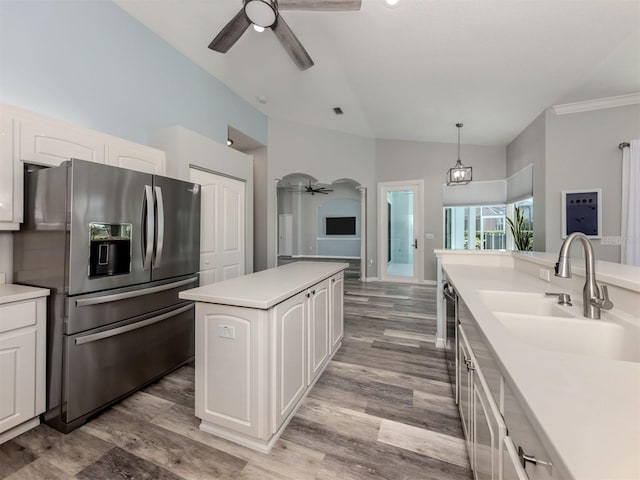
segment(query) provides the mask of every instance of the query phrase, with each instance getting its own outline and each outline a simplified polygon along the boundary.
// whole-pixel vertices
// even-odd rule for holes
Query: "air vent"
[[[342,115],[344,113],[342,109],[339,107],[334,107],[333,110],[336,115]]]

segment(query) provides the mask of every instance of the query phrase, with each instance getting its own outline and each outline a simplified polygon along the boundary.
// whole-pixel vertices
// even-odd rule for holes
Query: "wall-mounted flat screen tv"
[[[356,217],[326,217],[326,235],[356,235]]]

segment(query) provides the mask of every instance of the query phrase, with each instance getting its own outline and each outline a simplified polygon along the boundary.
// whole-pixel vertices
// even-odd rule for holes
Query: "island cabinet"
[[[196,416],[202,420],[199,429],[262,452],[269,451],[340,345],[343,335],[343,271],[348,265],[326,262],[297,262],[285,266],[182,292],[179,297],[196,301]]]

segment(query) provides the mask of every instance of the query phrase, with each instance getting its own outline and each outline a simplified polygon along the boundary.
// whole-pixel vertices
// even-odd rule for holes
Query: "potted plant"
[[[532,240],[531,231],[526,228],[524,216],[521,209],[516,206],[515,209],[515,220],[507,217],[506,219],[509,225],[514,241],[517,250],[526,251],[532,250]]]

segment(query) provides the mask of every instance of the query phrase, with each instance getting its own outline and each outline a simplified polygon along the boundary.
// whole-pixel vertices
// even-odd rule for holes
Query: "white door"
[[[280,214],[278,226],[279,232],[279,240],[278,244],[279,250],[279,255],[284,256],[292,256],[293,246],[293,214]]]
[[[379,266],[381,280],[420,283],[424,280],[424,261],[423,226],[423,194],[424,184],[422,180],[401,182],[384,182],[378,184]]]
[[[198,169],[190,168],[190,181],[198,183],[202,186],[201,195],[201,238],[200,285],[205,285],[245,275],[245,182]]]

